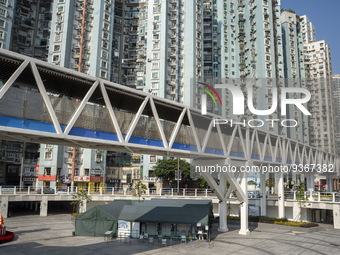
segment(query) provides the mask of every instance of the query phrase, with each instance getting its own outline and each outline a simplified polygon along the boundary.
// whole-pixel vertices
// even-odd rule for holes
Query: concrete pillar
[[[221,232],[226,232],[228,231],[227,222],[227,207],[226,202],[227,201],[223,200],[219,202],[219,226],[218,231]],[[220,173],[220,179],[219,188],[224,192],[223,195],[226,191],[226,178],[224,174],[222,173]]]
[[[278,217],[281,218],[285,218],[285,203],[284,188],[284,184],[283,173],[281,172],[277,175],[279,176],[278,183]]]
[[[42,196],[42,200],[40,206],[40,216],[46,217],[48,212],[48,197],[46,196]]]
[[[30,210],[33,210],[33,201],[31,201],[30,204]]]
[[[247,174],[246,171],[243,175],[241,183],[241,188],[243,192],[245,195],[245,201],[241,202],[240,207],[240,227],[239,234],[243,235],[247,235],[251,233],[250,232],[248,228],[248,200],[247,181]],[[249,162],[245,163],[248,164],[248,163]]]
[[[7,218],[8,212],[8,207],[9,203],[8,200],[8,196],[4,196],[1,198],[0,209],[0,215],[4,216],[3,217],[3,218]]]
[[[310,173],[312,174],[307,174],[306,179],[307,177],[306,190],[309,191],[307,190],[312,189],[314,191],[315,186],[314,181],[314,174]]]
[[[221,232],[226,232],[228,231],[227,222],[227,206],[226,201],[220,201],[219,204],[219,226],[218,231]]]
[[[301,219],[301,213],[300,202],[294,202],[293,205],[293,220],[296,221],[300,221]]]
[[[333,215],[334,229],[340,229],[340,204],[333,204]]]
[[[82,213],[86,212],[87,206],[87,202],[88,201],[84,200],[83,199],[82,204],[79,205],[79,212]]]
[[[332,192],[333,190],[333,182],[332,177],[327,177],[326,180],[327,188],[327,192]]]
[[[39,202],[34,202],[35,204],[35,208],[34,209],[36,213],[38,210],[38,208]]]
[[[266,185],[265,187],[266,174],[264,173],[260,173],[260,187],[261,197],[260,201],[261,211],[261,216],[266,216],[266,211],[267,207],[266,200]]]

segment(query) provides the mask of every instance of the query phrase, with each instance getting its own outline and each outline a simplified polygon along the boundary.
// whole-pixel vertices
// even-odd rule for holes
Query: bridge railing
[[[285,200],[305,201],[327,202],[340,202],[340,193],[338,192],[330,192],[310,191],[306,191],[302,192],[295,191],[291,192],[285,192]]]
[[[27,195],[31,194],[46,195],[72,195],[76,193],[81,190],[85,190],[87,194],[92,195],[104,195],[127,196],[138,196],[138,190],[130,188],[101,187],[95,188],[77,189],[79,188],[74,186],[72,190],[71,187],[60,189],[41,187],[25,186],[20,188],[19,186],[0,186],[0,195]],[[211,197],[215,195],[212,189],[181,188],[180,189],[174,188],[162,188],[158,189],[154,188],[150,188],[143,191],[142,196],[164,196],[203,197]]]

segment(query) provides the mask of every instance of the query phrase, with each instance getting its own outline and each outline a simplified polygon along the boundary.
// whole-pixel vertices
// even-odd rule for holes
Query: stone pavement
[[[70,215],[62,214],[42,217],[36,215],[12,217],[5,220],[5,223],[9,231],[15,232],[17,236],[14,241],[0,245],[0,255],[32,255],[36,254],[61,255],[74,255],[79,254],[84,255],[91,254],[95,255],[110,254],[128,255],[131,254],[160,254],[164,255],[173,254],[238,254],[306,254],[310,255],[315,254],[340,254],[340,230],[336,230],[328,228],[322,231],[310,233],[297,232],[290,229],[280,228],[270,225],[261,226],[251,229],[251,234],[247,236],[238,235],[238,230],[236,226],[230,226],[230,231],[226,233],[217,233],[215,228],[213,232],[214,239],[210,244],[204,241],[195,241],[184,244],[175,243],[171,246],[165,247],[161,247],[161,243],[155,242],[153,245],[133,239],[130,245],[116,240],[105,242],[103,237],[88,237],[72,236],[73,226]]]

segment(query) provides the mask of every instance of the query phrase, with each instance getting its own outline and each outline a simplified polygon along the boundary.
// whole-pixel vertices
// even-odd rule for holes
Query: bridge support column
[[[334,229],[340,229],[340,204],[333,204],[333,217],[334,225]]]
[[[40,216],[46,217],[48,212],[48,197],[46,196],[42,196],[42,200],[40,206]]]
[[[279,175],[278,184],[278,217],[281,218],[285,218],[285,202],[284,189],[284,185],[283,172],[281,172],[277,175]]]
[[[260,186],[261,196],[260,200],[261,210],[261,216],[266,216],[267,212],[266,213],[267,206],[266,201],[267,203],[267,197],[265,181],[266,179],[266,174],[264,173],[260,173]]]
[[[306,179],[307,179],[306,188],[307,192],[310,188],[311,189],[314,191],[315,186],[314,181],[314,174],[310,173],[311,174],[308,174]]]
[[[333,190],[333,182],[332,177],[327,177],[326,180],[327,188],[327,192],[332,192]]]
[[[300,202],[294,202],[293,205],[293,220],[296,221],[300,221],[301,219],[301,213]]]
[[[247,173],[245,172],[244,171],[243,176],[241,182],[241,188],[243,192],[245,195],[244,201],[240,204],[240,227],[239,234],[244,235],[249,235],[250,233],[249,229],[248,228],[248,203],[247,178]],[[246,165],[249,165],[249,161],[248,162],[247,160]]]
[[[227,222],[227,209],[226,200],[224,199],[219,201],[219,226],[218,231],[221,232],[226,232],[228,231]],[[227,180],[224,174],[222,173],[220,173],[220,181],[219,186],[220,190],[225,192],[226,190],[226,184]]]
[[[83,200],[81,204],[79,206],[79,212],[82,213],[86,212],[87,206],[87,201],[85,200]]]
[[[8,196],[5,196],[1,198],[0,209],[0,215],[4,216],[3,217],[3,218],[7,218],[8,212],[8,207],[9,203],[8,200]]]

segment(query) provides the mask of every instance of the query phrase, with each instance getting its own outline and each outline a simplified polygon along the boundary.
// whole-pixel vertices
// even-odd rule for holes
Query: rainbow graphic
[[[198,86],[198,88],[202,91],[207,93],[202,95],[202,101],[201,103],[202,107],[201,112],[203,115],[207,114],[207,99],[206,95],[209,95],[212,100],[213,101],[215,106],[217,106],[217,100],[218,100],[220,105],[222,105],[222,101],[220,96],[219,94],[212,86],[202,82],[197,82],[198,85],[201,85],[205,87]]]

